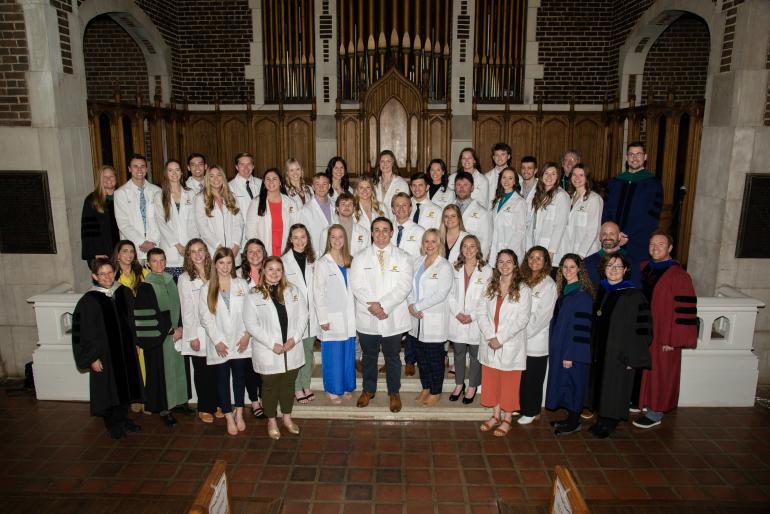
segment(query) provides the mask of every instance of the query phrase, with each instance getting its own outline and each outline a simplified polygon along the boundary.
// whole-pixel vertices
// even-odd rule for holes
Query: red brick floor
[[[37,402],[31,396],[9,397],[0,392],[0,495],[8,497],[124,494],[139,497],[192,497],[215,459],[226,459],[233,497],[283,497],[285,513],[400,513],[497,512],[497,499],[538,507],[544,505],[549,496],[554,465],[567,465],[590,504],[650,503],[718,502],[750,511],[770,512],[770,412],[761,407],[724,409],[683,408],[665,418],[663,425],[643,432],[624,422],[609,440],[595,440],[587,431],[559,440],[552,435],[548,420],[561,416],[551,413],[529,426],[515,426],[506,439],[480,433],[475,422],[376,422],[333,420],[299,420],[302,436],[287,436],[275,443],[266,436],[264,421],[247,420],[247,432],[234,438],[227,435],[222,420],[212,426],[178,415],[180,425],[170,430],[155,416],[134,415],[144,432],[116,442],[105,436],[101,420],[89,417],[87,403]]]

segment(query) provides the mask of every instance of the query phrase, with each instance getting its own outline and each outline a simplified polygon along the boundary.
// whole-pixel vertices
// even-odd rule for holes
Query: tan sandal
[[[493,433],[494,437],[502,437],[506,436],[512,427],[512,420],[503,420],[500,425],[496,427]]]
[[[486,432],[490,431],[498,425],[500,424],[500,418],[496,416],[492,416],[490,419],[483,423],[479,427],[482,432]]]

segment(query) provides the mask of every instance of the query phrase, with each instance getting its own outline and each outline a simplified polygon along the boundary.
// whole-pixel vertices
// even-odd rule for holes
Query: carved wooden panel
[[[278,146],[280,137],[278,121],[272,117],[260,116],[254,118],[253,123],[255,138],[257,145],[255,157],[255,167],[260,174],[267,168],[280,166],[279,157],[279,150]]]
[[[449,124],[444,115],[432,115],[429,120],[428,137],[428,142],[426,150],[426,154],[423,168],[427,169],[427,165],[432,159],[437,158],[443,159],[446,163],[449,158],[448,139],[447,133]]]
[[[353,175],[357,175],[365,171],[366,167],[362,164],[365,158],[362,154],[360,125],[357,113],[346,113],[338,116],[337,129],[337,154],[343,157],[347,163],[349,173]]]
[[[489,171],[494,165],[491,158],[491,148],[497,143],[504,140],[504,121],[502,117],[498,116],[489,116],[482,118],[480,116],[477,122],[476,139],[474,145],[482,165],[482,172]]]
[[[210,165],[220,158],[215,125],[213,121],[209,116],[196,114],[190,116],[187,133],[187,146],[190,152],[194,151],[206,155]]]
[[[221,165],[225,167],[226,172],[228,179],[232,179],[236,172],[234,163],[234,159],[237,154],[247,151],[254,154],[256,149],[249,146],[248,129],[244,115],[233,116],[233,115],[222,116],[222,151],[219,157]]]
[[[315,169],[314,131],[312,122],[305,117],[294,117],[287,120],[286,130],[287,152],[288,158],[293,158],[299,161],[306,172],[311,171]],[[279,164],[282,170],[285,162],[280,162]]]
[[[545,117],[541,134],[541,147],[539,163],[542,170],[542,164],[548,161],[559,162],[562,154],[569,147],[568,140],[568,125],[563,116],[554,115]]]
[[[512,147],[512,165],[517,171],[520,166],[521,158],[527,155],[537,155],[537,149],[535,145],[537,140],[535,136],[535,122],[534,117],[517,117],[513,118],[509,126],[509,137],[507,143]]]
[[[582,157],[582,161],[588,165],[592,170],[603,168],[604,138],[604,129],[603,122],[600,126],[599,120],[585,118],[576,121],[574,126],[573,139],[570,148],[578,149]]]
[[[407,149],[409,133],[407,123],[407,113],[402,103],[397,98],[392,97],[385,104],[380,113],[378,127],[379,131],[378,135],[380,149],[391,149],[395,154],[398,167],[403,169],[407,164]]]

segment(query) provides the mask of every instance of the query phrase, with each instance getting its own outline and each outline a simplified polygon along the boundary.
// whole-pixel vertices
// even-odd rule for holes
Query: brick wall
[[[612,35],[608,49],[609,53],[607,71],[608,76],[607,85],[607,92],[608,96],[611,100],[619,96],[619,63],[620,57],[619,53],[620,47],[624,44],[629,34],[641,16],[654,4],[655,0],[636,0],[632,1],[624,0],[613,0],[613,22]]]
[[[73,73],[70,35],[68,14],[72,12],[72,0],[50,0],[50,4],[56,9],[58,20],[59,36],[61,55],[64,73],[71,74]]]
[[[720,72],[725,72],[730,71],[735,31],[735,27],[737,16],[738,7],[742,4],[744,0],[725,0],[722,6],[722,11],[726,13],[725,27],[724,31],[722,53],[720,64]]]
[[[144,56],[136,42],[121,26],[107,15],[101,15],[90,22],[86,29],[83,43],[88,99],[96,101],[113,101],[116,86],[124,100],[133,102],[137,93],[142,94],[146,102],[150,102],[149,93],[148,74]]]
[[[22,7],[13,0],[0,0],[0,34],[2,34],[2,44],[0,44],[0,125],[8,126],[31,125],[31,116],[26,78],[25,73],[28,69],[29,62],[26,37]]]
[[[705,22],[695,15],[685,14],[674,22],[659,36],[650,49],[645,64],[642,86],[642,98],[640,103],[647,102],[651,94],[655,102],[665,100],[669,90],[673,90],[675,101],[692,101],[704,98],[707,78],[710,41],[708,28]]]
[[[769,73],[768,82],[768,88],[767,92],[765,109],[764,120],[764,126],[770,126],[770,75]],[[770,71],[770,40],[768,46],[768,51],[766,61],[766,69]]]

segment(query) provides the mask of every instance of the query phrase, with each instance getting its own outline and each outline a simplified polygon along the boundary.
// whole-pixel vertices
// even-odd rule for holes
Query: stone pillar
[[[524,93],[523,104],[535,104],[534,93],[534,87],[535,79],[542,79],[544,75],[544,66],[539,63],[539,46],[536,37],[536,31],[538,10],[542,0],[528,0],[527,4],[525,60],[524,85]]]
[[[315,26],[315,53],[316,93],[315,91],[317,116],[315,122],[315,132],[316,136],[315,153],[316,172],[324,171],[329,160],[337,154],[336,123],[335,114],[337,94],[337,67],[339,42],[338,35],[337,2],[332,0],[314,0]],[[352,169],[349,171],[360,171]]]
[[[249,5],[252,15],[253,38],[250,47],[250,64],[246,65],[244,69],[244,77],[254,81],[254,104],[258,107],[263,106],[265,102],[264,97],[264,84],[263,47],[264,43],[263,39],[262,20],[262,0],[249,0]]]
[[[57,13],[48,0],[17,0],[23,9],[29,56],[29,70],[26,76],[31,110],[31,127],[0,127],[0,153],[3,157],[0,167],[5,170],[47,170],[57,253],[48,255],[0,254],[0,267],[3,271],[0,283],[0,374],[8,376],[23,376],[25,363],[30,361],[37,339],[34,311],[25,299],[65,281],[81,291],[86,287],[89,275],[80,255],[80,217],[83,199],[93,187],[86,105],[86,87],[82,53],[82,42],[79,37],[71,37],[73,73],[65,73],[62,64]],[[77,15],[69,14],[70,34],[82,34]]]
[[[704,123],[690,248],[689,268],[699,295],[711,295],[721,285],[730,285],[766,303],[770,302],[770,262],[766,259],[736,259],[735,255],[746,174],[751,173],[770,173],[770,128],[763,124],[764,108],[768,91],[767,44],[770,33],[770,4],[765,0],[748,0],[738,7],[734,41],[729,71],[713,72]],[[768,382],[770,378],[770,312],[764,309],[758,314],[754,347],[760,358],[760,382]],[[719,63],[710,63],[710,70],[719,70]]]
[[[462,148],[472,146],[473,140],[473,122],[472,118],[473,90],[473,67],[475,28],[475,2],[467,0],[453,0],[453,20],[451,50],[451,105],[452,119],[451,132],[452,136],[450,156],[447,164],[451,172],[456,166],[456,160]]]

